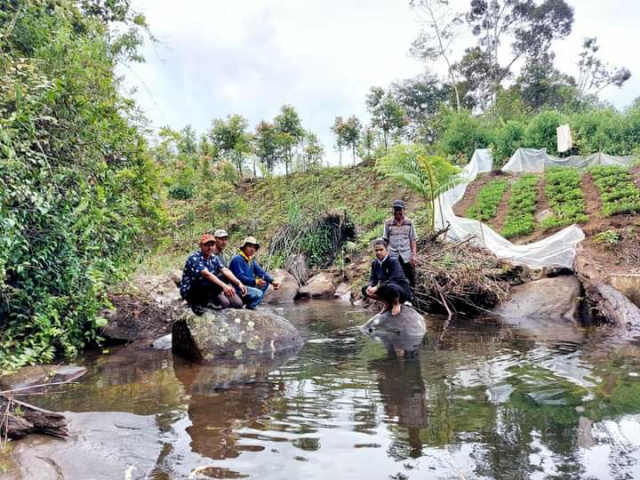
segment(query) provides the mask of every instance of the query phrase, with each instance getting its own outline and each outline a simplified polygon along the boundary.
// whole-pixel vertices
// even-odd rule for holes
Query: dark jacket
[[[260,278],[264,280],[269,284],[273,283],[273,278],[258,265],[253,258],[248,262],[242,255],[238,254],[232,258],[229,267],[233,273],[245,286],[256,287],[256,278]]]
[[[370,286],[375,286],[380,283],[391,282],[396,284],[410,291],[410,285],[397,258],[392,258],[388,256],[382,261],[376,259],[371,262],[371,273],[369,283]]]

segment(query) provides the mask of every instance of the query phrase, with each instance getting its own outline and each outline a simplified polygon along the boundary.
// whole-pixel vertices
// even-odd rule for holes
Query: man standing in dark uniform
[[[389,256],[398,260],[412,289],[415,287],[415,266],[417,258],[417,237],[415,227],[412,221],[404,216],[405,203],[401,200],[394,200],[392,207],[394,216],[384,222],[383,239],[388,243],[389,249]]]
[[[363,287],[362,292],[363,296],[369,298],[383,302],[384,306],[380,313],[384,313],[391,308],[391,314],[395,316],[400,313],[402,303],[411,299],[411,291],[409,283],[397,259],[392,257],[388,254],[386,242],[383,239],[375,240],[374,249],[376,258],[371,265],[371,272],[369,284]]]

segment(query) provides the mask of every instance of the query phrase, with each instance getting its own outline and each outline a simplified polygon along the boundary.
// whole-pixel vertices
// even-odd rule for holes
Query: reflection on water
[[[230,361],[211,366],[195,366],[171,355],[170,351],[129,346],[106,356],[86,356],[81,363],[89,370],[76,387],[26,399],[45,408],[78,412],[71,416],[72,426],[84,429],[63,449],[57,441],[35,436],[16,450],[15,456],[25,478],[45,478],[44,462],[56,464],[55,474],[67,472],[66,478],[124,478],[128,471],[130,478],[257,478],[261,479],[422,478],[457,478],[517,479],[540,478],[640,478],[640,354],[631,346],[619,355],[602,334],[563,326],[527,322],[505,325],[493,320],[461,320],[448,324],[437,318],[429,319],[429,334],[416,355],[394,355],[380,343],[361,335],[357,329],[369,316],[345,303],[314,301],[291,306],[279,312],[297,326],[307,342],[301,350],[283,357]],[[72,451],[100,451],[105,459],[78,463]],[[126,451],[118,448],[133,437],[137,443]]]

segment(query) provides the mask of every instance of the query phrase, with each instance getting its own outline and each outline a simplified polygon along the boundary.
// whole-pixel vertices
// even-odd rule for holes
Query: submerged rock
[[[578,318],[581,289],[580,281],[574,276],[560,276],[551,278],[546,278],[515,287],[512,290],[510,299],[494,311],[499,315],[510,318],[542,318],[563,319],[576,322]]]
[[[246,355],[271,354],[299,347],[304,343],[295,327],[284,318],[267,311],[257,311],[228,309],[220,311],[206,311],[203,315],[198,316],[189,311],[182,314],[173,326],[172,343],[172,352],[194,362],[205,363],[221,357],[242,357]]]
[[[332,298],[336,289],[332,279],[331,275],[323,272],[314,276],[309,280],[308,284],[298,290],[298,298]]]
[[[268,304],[273,304],[290,303],[294,301],[298,291],[299,285],[295,277],[285,270],[283,269],[277,269],[272,272],[272,277],[276,280],[280,282],[280,288],[276,291],[272,286],[268,289],[263,298],[263,303]]]
[[[396,316],[392,316],[390,311],[376,315],[359,329],[364,333],[372,337],[383,344],[387,350],[392,351],[397,350],[414,351],[421,344],[427,331],[424,319],[415,309],[407,306],[403,306],[400,313]]]

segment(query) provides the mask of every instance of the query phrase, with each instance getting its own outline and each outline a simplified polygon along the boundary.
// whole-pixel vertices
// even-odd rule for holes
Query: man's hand
[[[241,283],[239,283],[238,286],[241,292],[241,296],[245,296],[247,293],[246,287]]]
[[[410,261],[411,264],[414,268],[417,262],[417,256],[414,254],[412,254]]]
[[[280,287],[280,282],[275,280],[270,284],[273,286],[274,290],[278,290]]]
[[[235,289],[230,285],[226,284],[222,287],[223,289],[224,296],[231,297],[235,296]]]
[[[368,296],[374,295],[376,293],[377,289],[377,287],[369,286],[366,291]]]
[[[255,280],[256,284],[256,285],[258,288],[262,288],[266,283],[263,279],[259,278]]]

